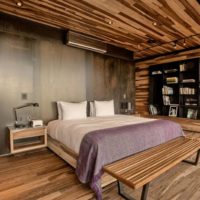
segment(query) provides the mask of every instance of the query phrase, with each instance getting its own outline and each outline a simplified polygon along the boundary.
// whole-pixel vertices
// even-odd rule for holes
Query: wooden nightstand
[[[42,126],[44,127],[31,128],[33,127],[27,128],[23,128],[7,127],[9,128],[10,140],[10,152],[13,154],[40,148],[48,146],[47,145],[47,131],[46,126]]]

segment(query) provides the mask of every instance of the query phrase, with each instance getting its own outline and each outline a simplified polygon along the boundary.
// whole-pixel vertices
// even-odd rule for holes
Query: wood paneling
[[[93,59],[93,64],[87,65],[87,96],[89,101],[98,100],[108,100],[115,99],[115,112],[118,113],[120,112],[120,103],[123,99],[123,95],[126,94],[126,101],[132,102],[134,106],[135,89],[134,84],[134,79],[135,75],[134,74],[135,70],[133,62],[130,62],[119,59],[108,57],[103,56],[105,55],[97,54],[95,52]]]
[[[149,72],[148,70],[149,66],[154,65],[172,62],[176,61],[185,60],[189,59],[196,58],[200,57],[200,48],[192,50],[172,54],[171,55],[156,57],[156,58],[144,61],[136,62],[135,65],[136,69],[135,74],[135,92],[136,90],[135,97],[135,104],[136,108],[135,110],[141,114],[148,114],[149,112],[148,106],[149,102]]]
[[[180,41],[177,45],[177,50],[183,49],[196,46],[200,44],[200,36],[198,35],[190,38],[191,35],[200,34],[200,5],[197,0],[175,0],[171,1],[161,0],[155,0],[151,1],[143,0],[122,0],[83,0],[79,1],[73,0],[58,0],[60,1],[44,0],[39,1],[31,0],[24,1],[20,0],[0,0],[0,10],[1,12],[17,16],[61,29],[69,29],[95,36],[102,39],[108,43],[127,48],[135,52],[135,58],[147,57],[153,55],[170,52],[175,50],[169,42],[186,37],[188,37],[186,46],[183,46],[183,41]],[[155,43],[148,43],[149,39],[157,41]],[[22,2],[22,6],[18,7],[16,2]],[[153,22],[157,22],[157,26],[153,26]]]

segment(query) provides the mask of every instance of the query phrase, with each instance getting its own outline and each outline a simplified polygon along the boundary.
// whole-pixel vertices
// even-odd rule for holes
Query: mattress
[[[129,125],[134,124],[138,124],[157,120],[155,119],[150,119],[141,117],[125,115],[113,115],[115,116],[95,117],[89,117],[85,119],[65,120],[56,120],[49,122],[47,127],[48,133],[49,136],[65,145],[67,147],[77,154],[79,154],[80,147],[82,140],[87,133],[98,130],[117,127]]]

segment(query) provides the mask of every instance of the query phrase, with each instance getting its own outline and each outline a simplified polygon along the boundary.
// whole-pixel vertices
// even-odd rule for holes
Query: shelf
[[[29,147],[34,147],[38,145],[41,146],[39,145],[44,145],[44,141],[42,140],[38,140],[36,141],[22,142],[18,143],[14,143],[14,149],[16,150],[23,149]]]
[[[164,74],[171,74],[179,72],[177,71],[179,70],[175,68],[173,69],[164,69]],[[166,72],[167,71],[169,72]]]
[[[179,85],[179,83],[165,83],[166,85],[170,85],[174,86],[175,85]]]
[[[196,84],[196,82],[180,82],[180,84]]]
[[[163,107],[171,106],[176,105],[178,105],[180,107],[187,107],[200,108],[200,106],[188,105],[184,105],[176,104],[172,104],[170,105],[163,105]]]
[[[180,106],[180,111],[178,111],[178,117],[186,117],[185,113],[187,109],[191,108],[192,109],[198,109],[200,112],[200,58],[197,59],[191,59],[184,61],[171,62],[173,63],[155,65],[150,67],[150,71],[156,71],[159,66],[159,70],[163,72],[162,79],[161,77],[157,78],[151,78],[150,85],[149,98],[151,102],[155,102],[162,105],[161,114],[166,115],[168,110],[170,106],[175,104]],[[169,101],[172,105],[163,105],[164,102],[168,103]],[[191,104],[195,103],[199,105],[185,105],[186,103]],[[165,70],[169,70],[168,73],[165,73]],[[180,71],[180,69],[185,69],[184,71]],[[187,82],[181,82],[183,81],[189,81]],[[179,103],[172,103],[177,102]],[[169,93],[164,92],[170,92]],[[197,116],[200,117],[200,115]]]
[[[198,94],[180,94],[180,96],[196,96]]]
[[[187,70],[183,71],[178,71],[181,73],[196,73],[196,71],[192,70]]]
[[[179,104],[175,103],[173,103],[169,105],[163,105],[163,107],[166,106],[171,106],[178,105],[179,107]]]

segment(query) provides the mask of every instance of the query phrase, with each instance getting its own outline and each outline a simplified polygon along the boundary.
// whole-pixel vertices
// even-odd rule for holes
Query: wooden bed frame
[[[74,168],[76,168],[77,161],[78,155],[70,149],[68,148],[64,145],[58,141],[54,139],[49,136],[48,137],[47,144],[49,149],[51,150],[60,157],[64,160],[70,165]],[[116,181],[116,179],[109,175],[110,174],[104,173],[101,179],[101,184],[102,188]]]

